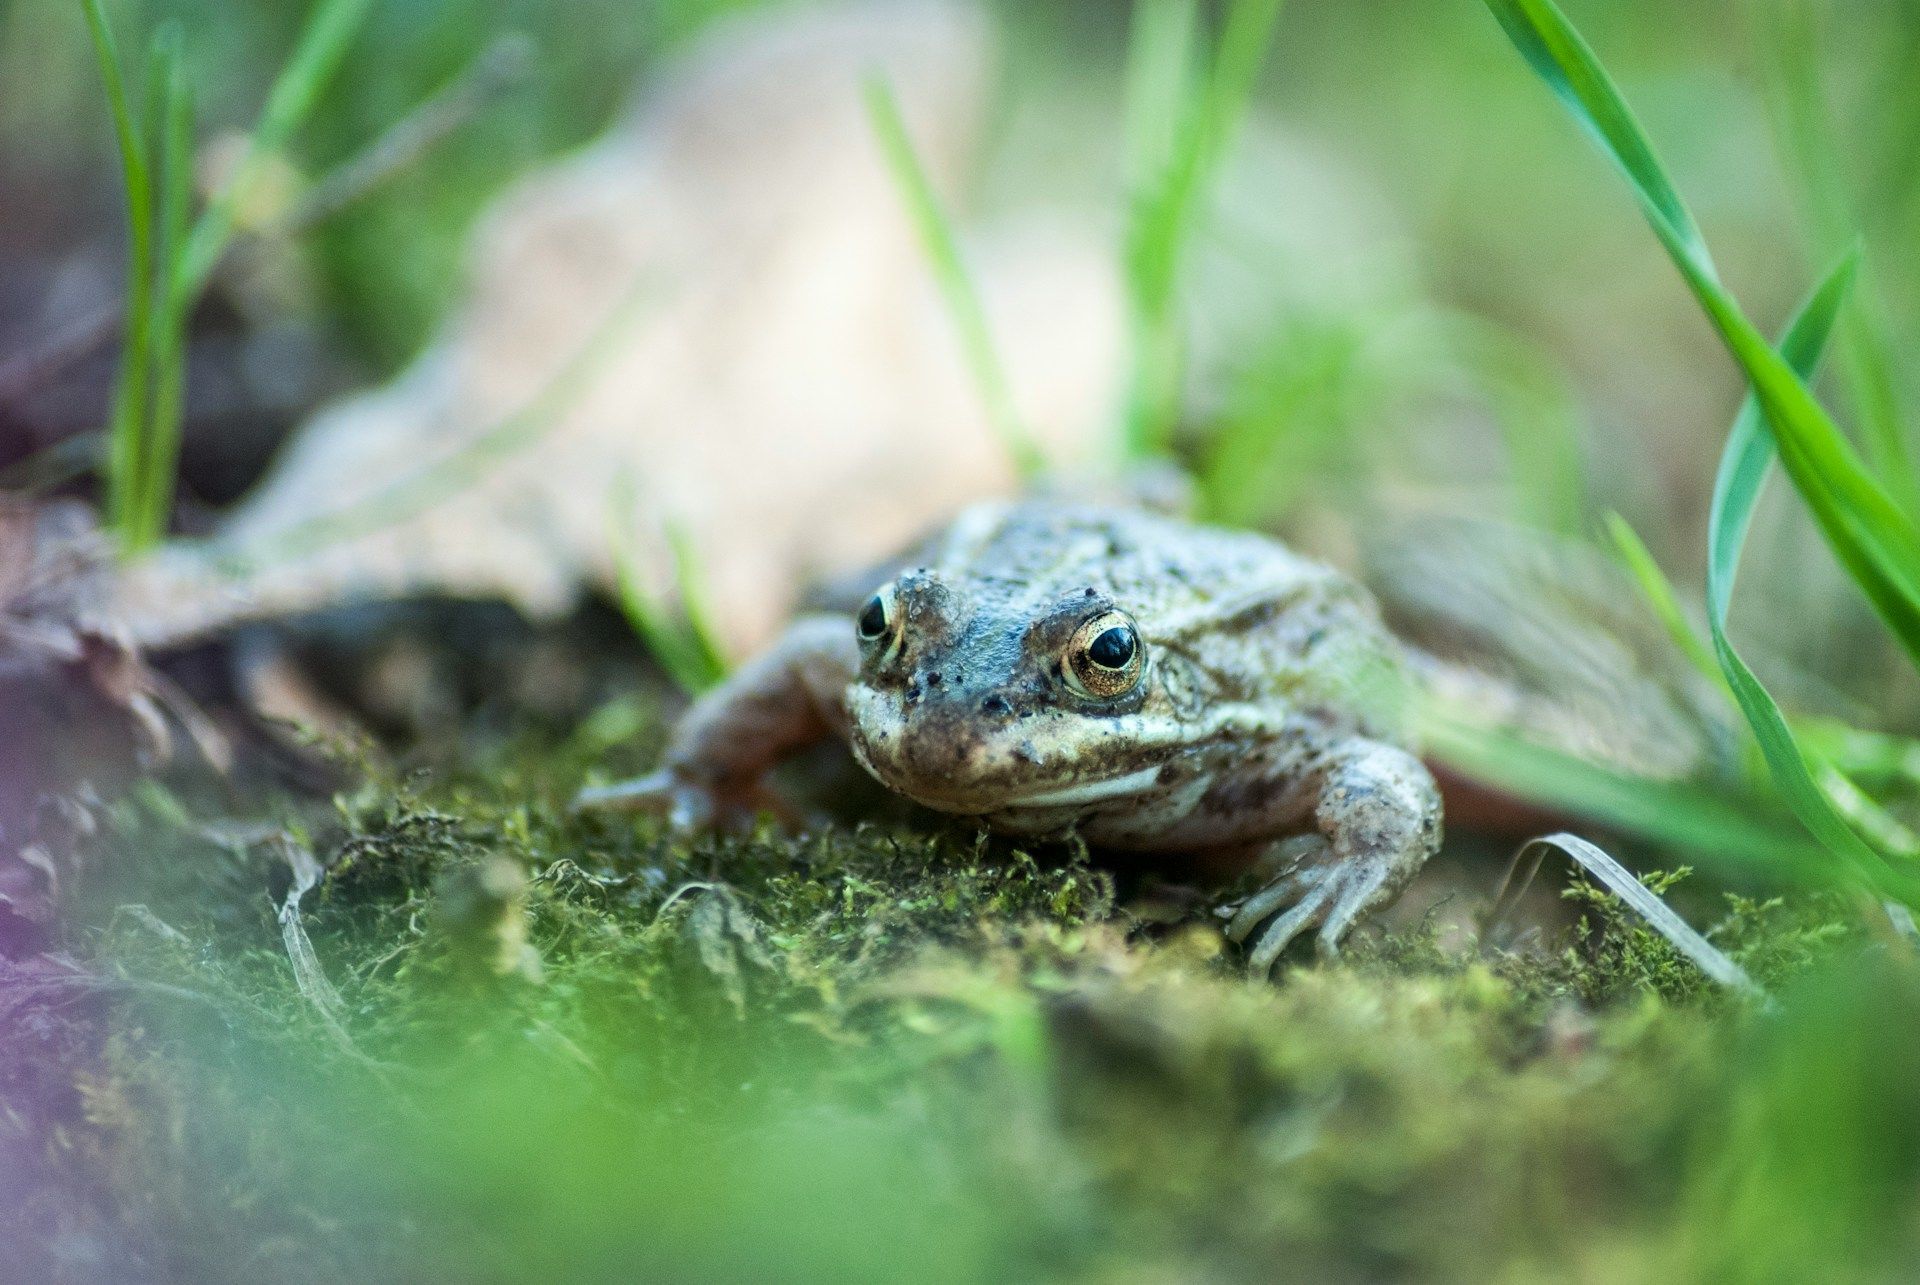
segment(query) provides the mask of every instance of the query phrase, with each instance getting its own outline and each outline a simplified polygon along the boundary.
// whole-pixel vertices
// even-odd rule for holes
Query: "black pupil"
[[[1108,669],[1122,669],[1131,661],[1135,648],[1135,641],[1132,629],[1122,626],[1116,626],[1101,633],[1089,645],[1087,654],[1095,664]]]
[[[879,637],[887,629],[887,614],[885,604],[881,598],[877,595],[868,601],[858,617],[857,625],[860,635],[864,638],[871,639]]]

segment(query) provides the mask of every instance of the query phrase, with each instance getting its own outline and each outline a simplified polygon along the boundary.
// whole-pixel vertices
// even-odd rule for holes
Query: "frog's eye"
[[[864,644],[876,642],[892,632],[897,614],[893,600],[892,587],[888,585],[877,592],[864,605],[856,616],[856,629],[859,640]]]
[[[1078,694],[1093,699],[1106,700],[1125,695],[1138,685],[1145,668],[1145,648],[1131,619],[1124,612],[1110,611],[1088,620],[1077,630],[1066,651],[1063,669],[1068,685]]]

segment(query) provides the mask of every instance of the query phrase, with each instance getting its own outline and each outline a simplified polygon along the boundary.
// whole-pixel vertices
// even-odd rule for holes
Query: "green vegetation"
[[[515,708],[509,679],[463,672],[466,713],[437,739],[394,736],[385,761],[335,763],[332,802],[174,777],[143,782],[87,846],[60,958],[0,962],[0,1236],[21,1279],[1219,1278],[1698,1280],[1911,1279],[1920,1260],[1920,966],[1910,919],[1920,787],[1913,658],[1920,655],[1920,529],[1897,338],[1920,319],[1920,109],[1911,104],[1912,6],[1845,15],[1804,0],[1749,0],[1746,19],[1643,1],[1579,7],[1622,87],[1550,0],[1488,0],[1506,33],[1622,172],[1711,329],[1641,263],[1565,132],[1475,6],[1297,7],[1279,35],[1279,0],[1141,0],[1124,34],[1106,4],[1005,6],[1009,83],[995,114],[1032,109],[1033,81],[1080,82],[1097,49],[1115,74],[1074,154],[1124,153],[1088,183],[1112,198],[1132,353],[1112,454],[1190,465],[1205,514],[1347,556],[1382,515],[1429,504],[1520,522],[1542,550],[1610,545],[1691,673],[1726,700],[1725,759],[1695,779],[1655,782],[1434,712],[1428,748],[1457,772],[1549,806],[1631,862],[1765,994],[1718,987],[1615,895],[1552,864],[1501,921],[1488,909],[1506,843],[1460,828],[1392,925],[1366,930],[1341,960],[1250,983],[1216,930],[1221,890],[1051,847],[986,840],[804,764],[794,792],[855,821],[688,840],[647,821],[569,813],[577,788],[653,767],[671,713],[723,672],[696,554],[669,523],[673,594],[642,574],[624,506],[613,528],[622,610],[660,673],[620,652],[562,716]],[[129,212],[128,316],[105,468],[111,520],[128,553],[164,532],[179,444],[186,316],[230,240],[267,242],[314,274],[307,297],[377,370],[401,365],[451,298],[467,220],[504,181],[595,132],[659,56],[745,0],[511,7],[539,65],[525,94],[300,236],[249,209],[249,188],[282,174],[308,193],[504,35],[452,3],[160,4],[136,84],[99,0],[84,3]],[[1275,298],[1204,345],[1209,268],[1270,286],[1312,266],[1224,201],[1259,99],[1289,126],[1377,177],[1400,226],[1355,234],[1367,262],[1417,243],[1414,265],[1378,289]],[[959,247],[883,81],[866,104],[995,426],[1023,474],[1039,468]],[[636,294],[523,413],[289,540],[291,553],[415,512],[532,447],[646,298]],[[242,163],[194,220],[187,173],[195,139],[252,116]],[[58,96],[0,118],[0,142],[62,134]],[[1046,149],[1006,186],[1083,179]],[[1814,373],[1830,341],[1841,416],[1820,403]],[[1775,456],[1789,479],[1797,508],[1761,507]],[[20,77],[17,39],[4,69],[26,103],[59,77]],[[5,33],[43,33],[34,6],[0,6]],[[1782,190],[1768,187],[1762,116],[1773,126]],[[1792,209],[1812,265],[1788,272]],[[1731,71],[1750,61],[1766,72],[1756,96]]]
[[[690,696],[709,690],[725,676],[727,665],[701,587],[703,582],[688,538],[683,528],[669,524],[665,535],[672,559],[677,605],[666,602],[648,585],[633,539],[621,526],[636,510],[630,486],[617,490],[610,545],[614,548],[620,609],[654,660],[682,692]]]
[[[924,823],[680,842],[650,826],[564,813],[581,772],[622,771],[648,757],[653,733],[611,751],[587,738],[527,732],[419,787],[375,771],[328,814],[297,807],[238,841],[204,829],[207,800],[148,797],[118,810],[110,841],[145,908],[114,909],[123,891],[98,884],[89,920],[115,1032],[68,1068],[85,1108],[59,1164],[78,1209],[101,1199],[181,1277],[557,1277],[778,1274],[789,1279],[1100,1277],[1119,1272],[1262,1277],[1276,1260],[1330,1276],[1788,1278],[1844,1263],[1864,1278],[1893,1273],[1920,1248],[1909,1192],[1920,1122],[1901,1107],[1920,1086],[1920,974],[1908,951],[1873,945],[1844,901],[1693,901],[1711,939],[1778,996],[1770,1012],[1717,989],[1607,894],[1576,880],[1563,928],[1482,942],[1429,918],[1358,943],[1343,964],[1294,970],[1277,986],[1243,980],[1204,912],[1172,913],[1149,885],[1124,888],[1073,850],[993,844]],[[290,969],[263,884],[284,879],[286,844],[312,845],[330,871],[300,902],[300,927],[339,1002],[337,1027]]]
[[[1789,326],[1778,353],[1766,344],[1720,281],[1697,225],[1661,167],[1643,131],[1586,43],[1550,0],[1487,0],[1516,46],[1631,182],[1652,228],[1752,383],[1754,394],[1729,433],[1713,495],[1708,566],[1708,622],[1716,657],[1787,806],[1839,861],[1847,876],[1911,903],[1920,898],[1916,872],[1903,860],[1891,861],[1852,828],[1829,798],[1779,707],[1729,641],[1726,629],[1735,575],[1752,512],[1776,452],[1838,558],[1911,657],[1920,658],[1920,531],[1864,464],[1807,384],[1850,287],[1855,261],[1850,254],[1826,278]],[[1904,452],[1884,443],[1882,466],[1905,470]]]
[[[1129,388],[1122,427],[1123,457],[1136,462],[1170,453],[1186,395],[1182,303],[1182,269],[1214,176],[1250,99],[1281,9],[1280,0],[1235,0],[1226,7],[1216,50],[1205,62],[1195,57],[1201,10],[1196,0],[1146,0],[1136,5],[1127,76],[1127,176],[1130,187],[1124,260],[1132,341]]]
[[[981,393],[990,422],[1021,478],[1029,481],[1042,472],[1047,462],[1023,424],[990,332],[982,302],[963,260],[956,235],[917,156],[893,92],[883,77],[873,74],[864,82],[863,91],[869,120],[931,266],[959,335],[970,371]]]
[[[182,70],[182,38],[177,27],[164,28],[151,42],[146,74],[147,102],[141,117],[135,117],[115,38],[100,0],[84,0],[82,5],[113,117],[126,198],[129,246],[123,344],[109,427],[105,469],[107,522],[128,556],[147,551],[165,534],[173,503],[186,375],[184,337],[188,316],[232,234],[235,208],[247,195],[263,161],[288,143],[337,69],[372,0],[326,0],[315,6],[299,42],[273,87],[244,158],[196,221],[189,224],[193,146],[193,99]]]

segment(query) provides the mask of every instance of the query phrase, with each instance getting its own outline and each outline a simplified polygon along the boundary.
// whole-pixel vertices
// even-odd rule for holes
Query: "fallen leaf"
[[[861,76],[876,67],[889,74],[925,165],[948,200],[973,151],[989,63],[989,30],[978,12],[952,3],[885,1],[745,19],[721,26],[596,145],[519,185],[489,216],[473,245],[471,292],[438,340],[393,383],[323,410],[297,434],[274,471],[210,542],[167,550],[127,580],[121,604],[135,635],[156,644],[214,631],[241,619],[424,593],[503,599],[536,617],[565,610],[585,587],[613,584],[612,534],[626,526],[646,574],[668,583],[667,527],[685,531],[726,649],[742,654],[769,638],[813,575],[880,557],[952,509],[1016,485],[860,103]],[[1117,400],[1121,313],[1110,245],[1037,215],[986,229],[967,246],[1022,416],[1058,465],[1088,461]]]

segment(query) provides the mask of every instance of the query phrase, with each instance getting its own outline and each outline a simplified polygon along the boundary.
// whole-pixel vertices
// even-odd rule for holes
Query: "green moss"
[[[440,778],[370,778],[327,811],[282,804],[277,819],[328,858],[329,875],[303,902],[303,925],[345,1008],[343,1036],[296,987],[266,895],[286,882],[275,842],[210,841],[199,799],[123,809],[108,846],[170,863],[141,914],[100,903],[84,944],[93,968],[127,980],[104,1001],[105,1040],[70,1053],[69,1188],[106,1193],[116,1233],[196,1278],[421,1274],[489,1278],[655,1274],[850,1278],[1270,1274],[1274,1265],[1329,1278],[1714,1275],[1753,1265],[1720,1224],[1748,1236],[1804,1198],[1803,1162],[1866,1167],[1795,1243],[1798,1264],[1849,1236],[1875,1270],[1910,1259],[1917,1236],[1890,1193],[1920,1152],[1920,1124],[1874,1135],[1867,1102],[1820,1068],[1819,1039],[1872,1063],[1875,1092],[1903,1091],[1909,1035],[1836,1033],[1825,1009],[1920,1002],[1905,964],[1822,984],[1819,968],[1862,953],[1842,905],[1732,899],[1714,937],[1783,997],[1776,1013],[1707,992],[1688,966],[1600,891],[1575,884],[1578,923],[1519,950],[1480,949],[1427,922],[1362,937],[1336,966],[1297,965],[1274,984],[1245,980],[1201,903],[1174,923],[1139,917],[1085,852],[987,841],[965,831],[886,825],[682,840],[649,821],[569,815],[562,801],[596,753],[535,737]]]

